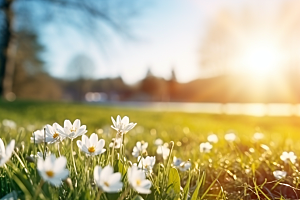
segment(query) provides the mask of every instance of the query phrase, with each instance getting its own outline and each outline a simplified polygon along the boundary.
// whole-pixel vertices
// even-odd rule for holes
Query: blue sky
[[[143,79],[149,67],[154,75],[166,78],[170,78],[170,72],[173,67],[180,82],[187,82],[205,75],[200,69],[200,56],[199,52],[201,41],[207,30],[210,21],[218,10],[224,6],[235,9],[244,4],[251,1],[225,0],[152,0],[148,7],[141,11],[140,15],[133,20],[131,24],[131,32],[138,38],[135,40],[127,40],[121,37],[116,33],[110,33],[109,41],[103,43],[105,51],[103,51],[95,41],[89,40],[82,36],[74,30],[70,29],[63,34],[56,29],[54,24],[47,26],[43,35],[42,40],[47,46],[48,50],[45,56],[48,63],[48,72],[54,76],[62,78],[67,77],[68,71],[68,66],[74,56],[81,53],[88,54],[95,64],[95,70],[92,74],[94,78],[114,77],[121,76],[127,83],[131,84]],[[270,0],[264,2],[271,2]]]

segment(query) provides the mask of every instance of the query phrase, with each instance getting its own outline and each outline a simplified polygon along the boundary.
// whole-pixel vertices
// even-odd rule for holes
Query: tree
[[[63,29],[64,26],[75,28],[84,34],[88,34],[93,36],[93,38],[105,38],[103,34],[99,37],[99,33],[107,32],[108,33],[112,30],[125,36],[131,37],[130,36],[127,31],[128,27],[125,21],[136,14],[140,6],[135,0],[127,3],[122,0],[39,0],[0,0],[0,7],[1,11],[0,16],[1,39],[0,43],[1,47],[0,56],[0,96],[8,92],[5,83],[6,81],[10,82],[12,77],[15,52],[17,47],[15,34],[20,27],[24,26],[24,22],[27,21],[33,30],[38,30],[43,25],[49,22],[54,22]]]

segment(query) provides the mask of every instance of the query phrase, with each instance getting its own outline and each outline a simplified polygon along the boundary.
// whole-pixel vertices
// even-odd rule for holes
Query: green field
[[[0,101],[0,121],[7,119],[15,121],[18,129],[12,130],[1,124],[0,135],[6,145],[12,139],[16,139],[16,146],[19,150],[20,156],[26,166],[36,179],[39,179],[33,163],[28,163],[25,157],[35,152],[35,145],[29,142],[33,130],[41,129],[45,124],[52,124],[56,122],[63,126],[64,119],[68,119],[72,122],[76,119],[80,119],[82,124],[87,125],[87,136],[96,133],[106,141],[106,149],[115,135],[115,131],[110,127],[112,123],[110,117],[123,116],[127,115],[131,122],[136,122],[137,126],[125,135],[125,147],[124,157],[134,163],[136,159],[130,154],[137,141],[144,141],[150,143],[147,151],[149,156],[156,156],[156,165],[153,172],[158,176],[152,183],[158,187],[153,189],[153,195],[140,195],[145,199],[181,199],[185,196],[193,197],[197,188],[197,183],[201,185],[198,192],[197,199],[281,199],[296,198],[300,197],[298,186],[300,182],[299,162],[293,163],[285,163],[279,158],[283,151],[293,151],[296,155],[300,155],[300,119],[296,117],[258,117],[198,114],[171,112],[156,112],[137,110],[127,108],[69,103],[53,103],[25,101],[9,102]],[[164,188],[159,179],[159,162],[168,168],[168,164],[157,154],[154,142],[157,138],[161,138],[164,142],[174,141],[174,147],[172,155],[186,160],[191,159],[192,166],[190,172],[191,181],[188,181],[189,172],[179,172],[181,186],[185,189],[177,194]],[[62,199],[69,198],[79,198],[94,199],[97,193],[91,192],[79,183],[77,192],[69,189],[52,187],[48,185],[43,185],[42,194],[37,198],[46,199],[56,199],[58,194]],[[0,197],[19,187],[21,198],[26,198],[26,193],[19,184],[0,167],[0,172],[6,175],[1,177],[1,187],[5,181],[10,180],[10,184],[1,190]],[[207,141],[207,136],[212,133],[218,134],[219,142],[214,145],[210,153],[200,153],[199,144]],[[278,181],[273,176],[274,170],[282,170],[287,172],[287,177]],[[234,132],[237,136],[237,140],[231,143],[224,140],[224,134]],[[262,132],[265,137],[259,141],[252,140],[254,132]],[[62,152],[70,162],[69,148],[63,147]],[[260,145],[263,144],[269,146],[271,150],[265,151]],[[39,182],[35,181],[32,185],[33,194]],[[76,178],[71,169],[72,184]],[[101,198],[115,199],[107,195],[102,195]],[[24,170],[17,164],[20,174]],[[129,198],[133,198],[135,194],[130,192]],[[18,163],[17,159],[13,156],[12,161]],[[81,168],[79,164],[79,170],[84,171],[84,164]],[[50,150],[54,151],[55,147],[48,146]],[[171,177],[166,171],[163,175]],[[74,149],[78,154],[78,149],[74,145]],[[93,160],[94,165],[100,160]]]

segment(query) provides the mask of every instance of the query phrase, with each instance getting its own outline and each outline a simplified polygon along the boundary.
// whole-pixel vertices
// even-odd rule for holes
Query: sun
[[[283,65],[282,63],[283,59],[283,52],[281,52],[279,47],[277,46],[275,42],[267,42],[264,40],[256,40],[254,41],[250,41],[241,46],[241,50],[239,51],[237,56],[236,63],[233,68],[233,71],[236,72],[246,73],[250,75],[254,75],[258,77],[262,77],[271,76],[280,73]]]

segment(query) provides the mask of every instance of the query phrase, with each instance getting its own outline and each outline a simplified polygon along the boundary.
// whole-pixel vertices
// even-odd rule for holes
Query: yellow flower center
[[[136,185],[139,186],[141,185],[141,180],[139,179],[136,180]]]
[[[96,147],[92,146],[88,148],[88,151],[91,153],[95,152],[95,148]]]
[[[70,132],[76,132],[76,128],[72,127],[70,130]]]
[[[57,133],[56,132],[53,136],[54,139],[58,137],[60,135]]]
[[[111,186],[106,182],[104,182],[104,185],[108,187]]]
[[[54,176],[54,172],[50,170],[51,171],[46,171],[47,176],[49,177],[53,177]]]

